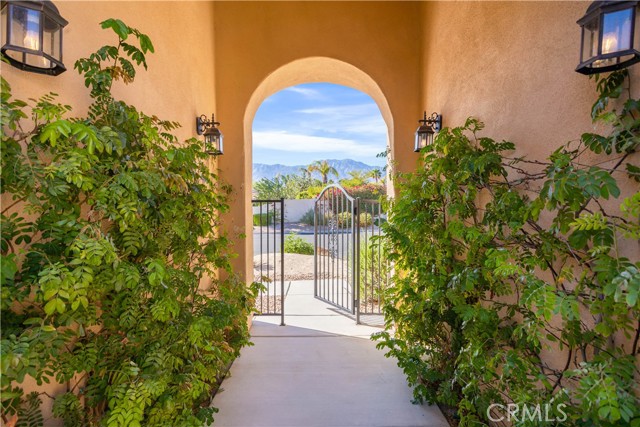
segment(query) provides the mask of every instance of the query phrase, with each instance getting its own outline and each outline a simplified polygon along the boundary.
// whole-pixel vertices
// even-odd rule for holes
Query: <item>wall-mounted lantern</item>
[[[577,21],[582,30],[582,38],[580,58],[580,62],[575,71],[584,74],[592,74],[612,71],[622,69],[640,61],[640,30],[637,26],[637,9],[638,1],[594,1],[588,8],[584,17]]]
[[[204,151],[211,155],[219,155],[223,154],[223,135],[217,127],[221,124],[215,121],[214,115],[213,113],[209,121],[206,116],[202,115],[196,118],[196,130],[198,135],[204,135]]]
[[[416,130],[415,141],[415,145],[414,152],[420,152],[425,147],[433,143],[433,135],[441,129],[442,121],[442,116],[434,112],[428,118],[425,110],[423,119],[417,121],[422,125]]]
[[[0,27],[2,55],[14,66],[26,71],[50,75],[58,75],[67,70],[62,61],[63,39],[63,29],[68,23],[60,14],[55,5],[49,0],[43,1],[1,1],[1,23]]]

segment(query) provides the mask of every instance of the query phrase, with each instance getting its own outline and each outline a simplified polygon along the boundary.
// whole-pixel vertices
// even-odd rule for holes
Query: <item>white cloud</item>
[[[257,131],[253,133],[253,144],[255,148],[260,148],[281,151],[291,153],[331,153],[346,156],[352,158],[372,157],[381,151],[379,144],[371,145],[360,143],[349,139],[315,136],[283,132],[267,131]]]
[[[387,127],[379,112],[378,107],[374,104],[359,104],[357,105],[345,105],[303,109],[297,110],[295,112],[309,117],[303,120],[299,125],[301,128],[332,133],[346,133],[362,135],[376,135],[385,136],[387,133]]]
[[[299,94],[309,99],[325,99],[324,95],[320,92],[314,89],[301,87],[297,86],[293,86],[285,89],[283,91],[293,92],[294,93]]]

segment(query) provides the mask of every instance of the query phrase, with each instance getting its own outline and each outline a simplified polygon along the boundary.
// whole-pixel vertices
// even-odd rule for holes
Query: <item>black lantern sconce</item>
[[[214,155],[219,155],[223,154],[223,135],[217,127],[221,124],[215,121],[214,115],[213,113],[209,121],[206,116],[202,115],[196,118],[196,130],[198,135],[204,135],[204,150],[207,154]]]
[[[58,75],[67,70],[62,61],[63,37],[63,29],[68,23],[60,14],[55,5],[49,0],[42,1],[1,1],[1,52],[11,65],[26,71],[50,75]]]
[[[576,69],[577,72],[588,75],[622,69],[640,61],[640,30],[637,26],[638,22],[637,6],[639,1],[594,1],[588,8],[584,17],[576,22],[582,27],[582,37],[580,63]]]
[[[415,140],[415,146],[414,151],[419,152],[427,146],[432,144],[434,134],[440,130],[442,125],[442,116],[434,112],[428,118],[425,110],[423,119],[419,120],[420,126],[416,131]]]

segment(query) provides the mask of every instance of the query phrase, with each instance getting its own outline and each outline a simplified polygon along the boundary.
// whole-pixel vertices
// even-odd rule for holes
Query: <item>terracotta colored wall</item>
[[[590,116],[591,107],[596,98],[595,82],[587,77],[574,71],[577,66],[580,46],[580,29],[576,22],[585,12],[589,2],[426,2],[422,4],[423,33],[422,84],[422,103],[429,111],[436,111],[443,114],[444,127],[462,126],[468,116],[473,116],[485,122],[486,128],[481,134],[499,140],[510,140],[517,145],[513,155],[542,160],[561,145],[572,140],[579,140],[581,133],[595,131]],[[562,367],[566,359],[562,351],[554,349],[543,352],[544,360],[554,366]],[[619,173],[618,178],[624,196],[637,191],[639,185]],[[630,242],[620,251],[631,259],[638,259],[640,243]],[[634,96],[639,97],[640,66],[630,68]],[[586,155],[581,161],[606,167],[608,163],[602,163],[602,155]],[[612,201],[604,205],[615,209],[621,201]],[[637,164],[639,156],[637,152],[630,160]],[[595,132],[606,132],[600,125]],[[625,340],[621,335],[615,340]]]
[[[182,140],[195,136],[195,116],[215,112],[213,9],[213,4],[208,2],[154,2],[150,1],[128,2],[84,2],[56,1],[56,5],[69,24],[64,31],[64,44],[63,59],[68,71],[59,76],[53,77],[24,72],[2,63],[1,75],[11,83],[14,96],[20,99],[35,98],[50,91],[58,93],[60,101],[73,107],[73,115],[83,115],[90,101],[83,81],[72,66],[77,59],[88,55],[104,44],[112,44],[116,41],[114,33],[100,29],[99,22],[109,18],[117,18],[147,34],[154,44],[156,53],[148,56],[148,71],[140,70],[133,85],[128,86],[118,83],[114,86],[115,96],[134,105],[147,114],[155,114],[162,118],[178,121],[184,126],[175,132]],[[66,390],[65,385],[52,385],[38,390],[46,390],[51,396]],[[43,397],[43,411],[46,418],[50,416],[51,400]],[[23,385],[27,392],[36,388],[35,382],[27,380]],[[56,420],[48,419],[46,425],[63,425]]]
[[[495,138],[513,140],[517,145],[517,154],[541,159],[564,142],[578,138],[582,133],[591,129],[590,109],[595,97],[595,83],[587,77],[575,72],[580,48],[580,29],[576,22],[584,13],[588,5],[584,2],[425,2],[422,7],[423,27],[423,46],[422,103],[428,110],[442,112],[445,126],[460,126],[468,116],[477,117],[487,125],[485,133]],[[640,69],[631,68],[637,80]]]
[[[135,105],[147,114],[155,114],[164,119],[176,120],[184,126],[176,132],[181,139],[195,136],[195,115],[212,113],[215,109],[213,17],[213,6],[211,2],[123,1],[98,1],[94,2],[56,1],[62,16],[70,22],[65,28],[63,58],[67,71],[59,76],[53,77],[24,72],[2,63],[2,75],[11,83],[15,97],[21,98],[36,97],[49,91],[59,93],[61,101],[72,105],[74,114],[84,114],[89,103],[88,91],[79,75],[73,68],[74,62],[79,58],[87,56],[102,45],[116,43],[115,34],[110,30],[102,30],[98,23],[109,18],[117,18],[149,35],[157,52],[148,56],[148,71],[140,70],[133,85],[127,86],[121,83],[114,84],[115,96]]]
[[[215,2],[217,111],[225,137],[225,154],[220,159],[221,174],[235,187],[237,195],[227,222],[227,230],[233,234],[251,232],[250,208],[251,190],[251,145],[245,145],[243,123],[246,108],[251,96],[265,78],[279,68],[298,59],[313,57],[327,57],[351,64],[370,76],[379,86],[388,101],[393,118],[393,133],[395,141],[395,158],[405,170],[415,166],[415,158],[411,150],[413,136],[421,110],[419,103],[420,81],[420,4],[415,2],[219,2]],[[251,276],[251,263],[245,254],[252,254],[252,240],[247,238],[236,247],[240,255],[235,264],[238,272],[244,272],[246,278]],[[307,81],[317,81],[311,73]]]

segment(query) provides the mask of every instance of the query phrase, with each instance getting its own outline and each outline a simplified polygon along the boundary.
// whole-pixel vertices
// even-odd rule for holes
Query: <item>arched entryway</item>
[[[291,62],[279,68],[269,75],[261,82],[253,93],[247,105],[243,120],[244,134],[245,170],[252,170],[252,126],[255,115],[262,102],[270,96],[288,87],[300,84],[322,82],[338,84],[356,89],[370,96],[378,107],[387,127],[387,143],[389,147],[393,148],[393,117],[387,100],[379,86],[368,74],[354,66],[343,61],[325,57],[310,57]],[[245,191],[245,206],[251,209],[251,191]],[[250,257],[246,257],[246,270],[253,269],[253,261]],[[252,240],[249,244],[249,253],[253,253]],[[251,230],[247,229],[247,235],[251,235]]]

